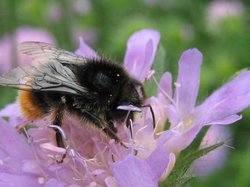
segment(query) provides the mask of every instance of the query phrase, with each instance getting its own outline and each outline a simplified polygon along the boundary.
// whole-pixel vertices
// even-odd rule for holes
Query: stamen
[[[23,134],[24,133],[27,139],[28,144],[31,144],[33,140],[32,139],[32,138],[28,133],[26,128],[24,126],[23,130]]]
[[[179,89],[181,86],[182,85],[177,82],[175,82],[174,85],[175,85],[176,95],[176,106],[180,105],[179,104]]]
[[[164,91],[158,83],[154,75],[153,78],[153,79],[155,83],[160,90],[167,99],[175,106],[177,106],[175,101],[174,101],[170,95],[168,95],[168,93]]]
[[[228,145],[231,144],[232,144],[233,139],[231,138],[227,138],[224,142],[223,146],[227,147],[228,148],[235,149],[235,147]],[[231,142],[231,143],[230,144],[230,142]]]
[[[72,157],[74,160],[76,158],[77,154],[75,150],[73,149],[69,149],[68,153],[70,157]]]
[[[152,77],[154,76],[155,72],[155,70],[151,70],[147,72],[146,77],[145,79],[148,80]]]
[[[224,146],[231,149],[235,149],[235,147],[229,145],[224,143],[223,146]]]

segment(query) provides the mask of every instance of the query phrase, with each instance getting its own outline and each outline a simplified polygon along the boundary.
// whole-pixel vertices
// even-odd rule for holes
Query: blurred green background
[[[199,103],[216,88],[224,83],[240,70],[244,68],[249,68],[250,62],[250,1],[213,1],[205,0],[201,1],[197,0],[190,1],[186,0],[120,0],[116,1],[106,0],[42,0],[32,0],[28,1],[20,0],[0,0],[0,47],[6,37],[11,38],[12,45],[15,45],[17,36],[17,30],[26,26],[36,29],[41,29],[46,31],[54,37],[56,44],[62,48],[73,51],[78,47],[78,39],[81,35],[88,44],[100,53],[122,62],[126,48],[126,42],[129,36],[134,32],[144,28],[152,28],[158,30],[161,34],[160,49],[161,62],[165,63],[158,65],[173,73],[176,78],[178,58],[185,49],[195,47],[202,51],[204,59],[202,70]],[[232,132],[229,144],[235,149],[231,149],[228,159],[223,167],[204,179],[197,178],[188,185],[191,186],[210,186],[245,187],[250,186],[249,170],[250,166],[250,111],[248,108],[243,114],[243,120],[229,127]],[[0,88],[0,108],[12,101],[16,98],[16,91]],[[6,66],[7,61],[4,61],[7,54],[2,46],[0,53],[0,67]],[[13,57],[12,61],[7,63],[17,64]],[[162,69],[158,73],[156,67],[156,74],[158,78]]]

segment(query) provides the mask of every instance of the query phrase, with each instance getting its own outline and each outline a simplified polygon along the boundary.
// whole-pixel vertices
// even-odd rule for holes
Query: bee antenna
[[[145,105],[141,105],[140,107],[144,108],[148,107],[150,110],[152,116],[153,124],[153,129],[155,129],[156,125],[155,120],[155,116],[152,106],[149,104]]]

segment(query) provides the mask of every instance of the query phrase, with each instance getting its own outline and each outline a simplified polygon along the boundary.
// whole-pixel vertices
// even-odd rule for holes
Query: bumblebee
[[[98,59],[89,59],[61,49],[59,49],[50,44],[38,42],[24,42],[19,45],[19,51],[31,57],[36,63],[30,66],[16,68],[4,75],[0,76],[0,85],[19,89],[19,101],[22,113],[28,120],[36,120],[49,115],[53,125],[61,126],[65,114],[70,113],[75,114],[89,123],[100,129],[110,138],[123,145],[124,145],[117,135],[117,130],[114,124],[115,121],[120,121],[132,119],[135,111],[129,112],[125,110],[121,110],[122,106],[126,106],[145,107],[143,103],[145,96],[141,83],[130,76],[122,66],[109,59],[102,58]],[[62,137],[58,129],[55,129],[56,133],[56,139],[58,147],[65,147]]]

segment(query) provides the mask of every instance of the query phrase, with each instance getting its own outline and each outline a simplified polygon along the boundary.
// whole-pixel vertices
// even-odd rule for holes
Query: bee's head
[[[148,104],[144,105],[143,103],[145,99],[145,95],[144,90],[142,86],[142,84],[135,80],[131,79],[129,79],[129,80],[123,87],[120,91],[120,96],[117,101],[115,111],[113,115],[118,119],[127,119],[127,122],[126,120],[127,125],[132,125],[128,123],[129,121],[128,119],[133,119],[133,113],[136,112],[142,112],[141,108],[149,108],[152,116],[152,120],[153,128],[155,128],[155,117],[153,109],[150,104]]]
[[[128,105],[141,106],[144,100],[145,96],[144,91],[142,85],[142,84],[137,81],[133,79],[128,79],[126,83],[124,84],[120,90],[119,96],[117,104],[120,105]]]

